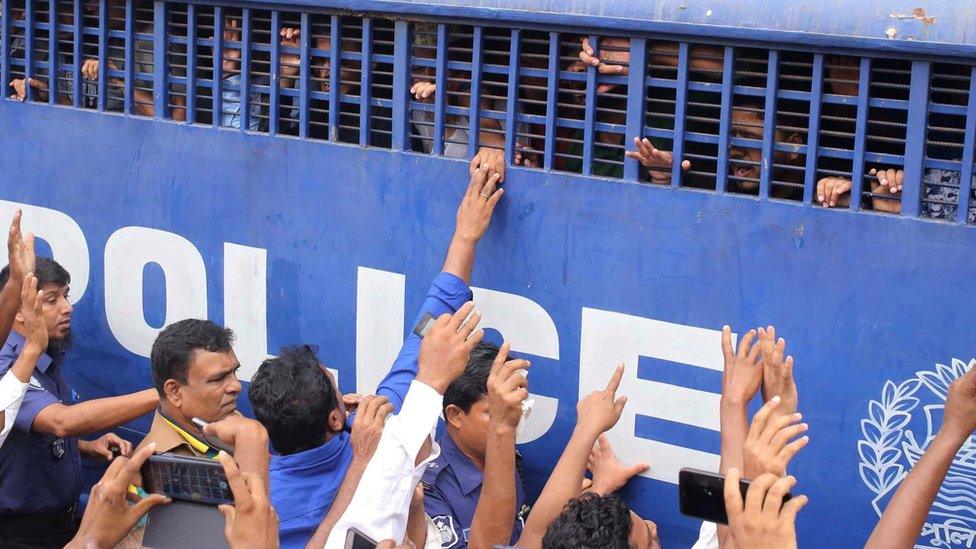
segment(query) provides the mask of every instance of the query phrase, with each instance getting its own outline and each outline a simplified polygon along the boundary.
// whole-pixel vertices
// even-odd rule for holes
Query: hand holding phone
[[[688,468],[684,468],[679,471],[679,506],[682,514],[718,524],[728,524],[728,516],[725,503],[724,492],[725,477],[721,474]],[[741,479],[739,486],[744,501],[751,482],[746,479]],[[783,499],[784,504],[792,498],[791,494],[787,493]]]
[[[344,548],[347,549],[373,549],[377,547],[378,542],[367,536],[359,530],[351,526],[347,532]]]
[[[168,454],[151,455],[141,468],[144,488],[147,492],[163,494],[175,500],[180,500],[216,506],[225,503],[232,503],[234,499],[223,468],[219,462],[208,459]]]

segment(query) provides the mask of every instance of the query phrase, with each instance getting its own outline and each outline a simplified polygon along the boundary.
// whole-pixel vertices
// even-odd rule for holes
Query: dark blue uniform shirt
[[[437,458],[429,464],[422,479],[425,493],[424,502],[426,513],[436,525],[441,537],[441,548],[466,548],[483,481],[483,472],[459,450],[449,435],[445,432],[439,441],[441,452]],[[523,483],[520,475],[516,470],[516,517],[510,545],[514,545],[520,537],[524,523],[523,509],[524,501]]]
[[[56,403],[73,404],[78,399],[60,373],[63,354],[53,357],[43,353],[38,361],[12,430],[0,450],[0,516],[21,515],[61,511],[73,506],[82,491],[82,478],[81,461],[76,439],[71,437],[61,439],[49,434],[32,431],[32,425],[37,414],[46,407]],[[26,341],[23,335],[11,330],[10,335],[0,351],[0,376],[7,372],[20,354]]]

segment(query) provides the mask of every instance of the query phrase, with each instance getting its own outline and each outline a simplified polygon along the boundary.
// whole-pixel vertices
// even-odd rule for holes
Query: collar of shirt
[[[26,337],[15,330],[11,330],[5,345],[10,346],[14,355],[19,356],[26,343]],[[59,365],[64,356],[52,357],[46,352],[39,357],[35,368],[42,373],[46,373],[51,364]]]
[[[478,468],[456,445],[449,433],[445,432],[440,442],[442,454],[442,458],[451,468],[458,481],[458,485],[465,496],[469,495],[483,484],[483,471]]]
[[[270,465],[270,471],[295,471],[305,469],[312,469],[318,472],[322,467],[335,463],[337,468],[344,448],[348,444],[349,434],[345,432],[340,432],[318,447],[287,455],[272,455]]]
[[[207,457],[208,446],[194,438],[191,443],[192,436],[186,435],[190,438],[185,438],[182,433],[187,434],[183,429],[176,430],[173,424],[165,419],[157,410],[154,414],[151,427],[145,438],[140,442],[138,450],[151,442],[156,442],[156,453],[163,453],[172,452],[177,449],[182,449],[197,457]]]

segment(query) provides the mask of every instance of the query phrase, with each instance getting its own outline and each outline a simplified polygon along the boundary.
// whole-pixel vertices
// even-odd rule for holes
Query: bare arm
[[[26,274],[34,270],[35,261],[34,240],[33,234],[29,234],[26,239],[22,237],[21,226],[22,211],[17,209],[12,221],[8,236],[8,256],[10,264],[10,272],[9,279],[0,292],[0,344],[6,341],[22,303],[23,285]],[[25,382],[27,381],[22,376],[17,377]]]
[[[613,427],[619,419],[627,397],[614,398],[623,374],[623,365],[619,365],[616,370],[607,388],[603,391],[594,392],[583,399],[577,406],[577,423],[569,442],[547,482],[531,514],[517,546],[526,549],[536,549],[541,547],[542,540],[550,523],[561,514],[568,501],[579,495],[589,455],[599,435]]]
[[[933,503],[955,455],[976,427],[976,369],[972,369],[950,385],[945,409],[944,422],[933,442],[899,487],[866,544],[866,548],[912,547],[916,542]]]
[[[497,545],[506,545],[510,542],[516,513],[516,495],[515,431],[522,415],[521,404],[528,396],[526,377],[517,371],[528,367],[529,363],[524,360],[507,361],[509,345],[505,342],[496,357],[488,381],[489,423],[482,491],[472,520],[471,533],[468,545],[471,549],[491,548]]]
[[[32,425],[33,430],[51,434],[58,437],[81,436],[108,429],[130,421],[154,410],[158,405],[158,396],[155,389],[148,389],[133,394],[97,399],[73,405],[55,404],[46,407],[37,414]]]

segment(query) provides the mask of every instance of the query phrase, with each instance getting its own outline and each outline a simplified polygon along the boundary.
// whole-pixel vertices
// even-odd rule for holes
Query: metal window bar
[[[361,44],[360,78],[359,82],[360,92],[360,115],[358,123],[359,127],[359,146],[369,146],[371,141],[372,122],[371,118],[372,108],[372,87],[373,71],[372,67],[373,51],[373,21],[371,17],[362,19]]]
[[[431,147],[431,153],[435,155],[444,155],[445,116],[445,106],[447,94],[447,82],[448,78],[447,65],[448,32],[445,24],[437,24],[434,78],[435,85],[434,100],[433,141]]]
[[[554,163],[556,143],[556,125],[558,113],[557,107],[559,86],[559,61],[560,37],[558,32],[550,32],[549,37],[548,64],[546,74],[547,82],[545,130],[545,138],[543,167],[546,171],[554,169]]]
[[[905,161],[905,179],[907,183],[902,190],[901,207],[902,216],[918,217],[920,211],[921,197],[921,187],[923,176],[923,159],[925,155],[925,134],[927,122],[931,72],[931,63],[926,61],[916,61],[912,63],[909,103],[904,155]]]
[[[24,8],[25,16],[24,49],[24,77],[25,99],[32,102],[34,98],[34,89],[28,84],[34,75],[34,49],[35,51],[34,21],[35,17],[33,0],[25,0],[25,4]],[[2,84],[6,85],[7,81]]]
[[[716,192],[725,193],[729,178],[729,149],[731,126],[734,79],[735,52],[734,48],[727,46],[723,52],[723,61],[721,101],[720,115],[719,136],[716,165]]]
[[[626,121],[627,129],[625,140],[626,145],[634,137],[643,138],[643,129],[645,125],[644,97],[646,92],[644,84],[647,77],[646,72],[646,54],[648,45],[645,39],[630,39],[630,69],[628,78],[627,93]],[[624,179],[630,181],[636,181],[640,179],[643,167],[637,159],[631,159],[624,162]]]
[[[125,17],[124,30],[125,34],[124,51],[124,70],[125,74],[124,78],[123,103],[123,112],[129,115],[133,114],[133,93],[135,68],[134,53],[135,42],[134,35],[135,31],[134,26],[135,9],[134,0],[126,0],[125,5]]]
[[[187,80],[185,114],[185,123],[191,125],[196,123],[197,95],[197,30],[197,5],[190,2],[187,6],[187,17],[186,72]]]
[[[595,120],[597,91],[597,67],[589,66],[586,73],[584,108],[584,116],[582,159],[582,175],[591,176],[593,172],[593,147],[595,143]],[[600,38],[594,35],[590,35],[589,40],[594,52],[599,56],[600,46]]]
[[[850,204],[849,208],[856,211],[860,209],[860,201],[854,198],[862,196],[862,191],[864,179],[864,169],[866,150],[866,136],[869,108],[869,101],[872,59],[865,57],[860,60],[858,93],[854,140],[854,149],[851,179]]]
[[[220,6],[216,6],[213,13],[212,64],[212,79],[211,83],[212,97],[212,124],[215,129],[221,127],[222,117],[223,59],[224,41],[223,37],[224,27],[224,19],[223,10]]]
[[[976,153],[976,66],[970,70],[970,77],[966,118],[966,123],[959,191],[959,201],[956,220],[959,223],[967,223],[971,204],[972,180],[974,173],[974,165]]]
[[[483,48],[483,28],[477,25],[473,30],[472,42],[470,86],[470,105],[468,111],[469,122],[468,135],[468,158],[474,157],[480,145],[480,123],[481,111]]]
[[[688,87],[689,59],[689,46],[687,42],[680,42],[678,50],[678,69],[675,105],[672,162],[671,187],[676,188],[681,185],[682,175],[681,165],[684,158],[685,132],[685,117]]]

